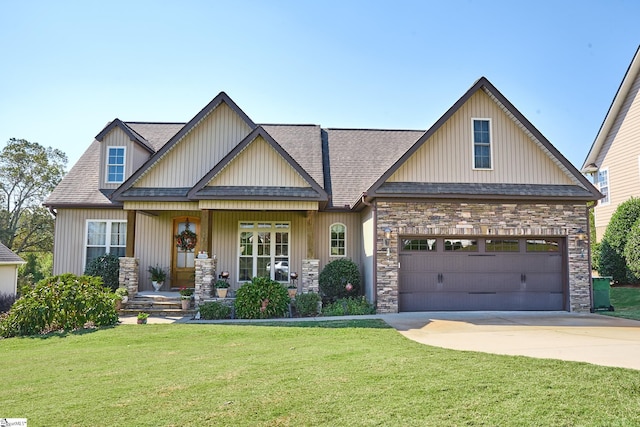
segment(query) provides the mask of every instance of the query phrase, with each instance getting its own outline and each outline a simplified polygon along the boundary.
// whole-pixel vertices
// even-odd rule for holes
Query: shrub
[[[611,276],[615,282],[622,283],[632,282],[636,280],[635,275],[628,269],[626,261],[624,257],[624,250],[627,240],[629,232],[633,226],[640,217],[640,198],[632,198],[620,204],[612,216],[610,221],[603,236],[600,247],[600,254],[598,262],[599,272],[600,276]]]
[[[102,278],[104,286],[108,287],[114,291],[119,287],[119,258],[112,254],[105,254],[94,259],[89,263],[85,269],[84,275],[100,277]]]
[[[368,303],[364,297],[355,298],[351,297],[352,298],[346,298],[340,299],[330,304],[323,308],[323,314],[326,316],[361,315],[375,314],[375,309],[372,305]]]
[[[297,295],[295,300],[294,305],[296,312],[299,316],[304,317],[316,316],[318,313],[318,304],[321,300],[320,295],[311,291],[306,293],[302,293]]]
[[[80,277],[70,274],[66,274],[42,280],[32,289],[25,287],[21,298],[16,301],[9,312],[0,321],[0,336],[7,337],[39,334],[62,330],[69,331],[93,325],[98,326],[105,326],[117,324],[118,318],[114,304],[114,294],[105,289],[100,278],[85,276]]]
[[[601,253],[600,246],[601,245],[599,242],[595,242],[595,240],[591,240],[591,247],[592,265],[592,269],[596,271],[600,270],[599,264],[600,266],[600,257]]]
[[[632,279],[640,277],[640,220],[636,222],[628,233],[627,241],[625,245],[623,253],[629,271],[631,274],[626,278]]]
[[[199,308],[200,314],[201,319],[208,320],[225,319],[230,318],[231,313],[231,309],[230,307],[219,302],[213,301],[215,302],[208,302],[201,304]]]
[[[357,265],[349,259],[343,258],[332,261],[327,264],[319,275],[319,285],[322,296],[329,302],[333,302],[341,298],[360,295],[360,274]],[[351,290],[346,289],[349,282],[352,286]]]
[[[2,293],[0,293],[0,313],[8,312],[16,300],[16,295],[12,294]]]
[[[290,299],[287,291],[283,285],[276,281],[263,277],[254,277],[251,281],[244,284],[240,287],[236,293],[236,299],[234,305],[237,318],[249,319],[283,317],[287,312]]]

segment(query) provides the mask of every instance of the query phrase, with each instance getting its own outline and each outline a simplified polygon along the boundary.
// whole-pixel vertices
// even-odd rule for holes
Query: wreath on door
[[[197,234],[190,229],[190,224],[187,218],[184,230],[175,236],[176,240],[176,246],[184,251],[188,251],[194,249],[197,243]]]

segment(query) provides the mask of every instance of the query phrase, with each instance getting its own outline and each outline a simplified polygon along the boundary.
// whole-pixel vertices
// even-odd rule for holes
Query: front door
[[[192,288],[195,286],[195,255],[198,251],[199,243],[200,222],[199,218],[189,217],[174,218],[173,229],[174,237],[171,274],[172,284],[172,288],[179,288],[183,287]]]

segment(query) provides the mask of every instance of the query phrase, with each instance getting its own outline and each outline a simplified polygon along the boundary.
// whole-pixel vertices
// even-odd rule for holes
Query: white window
[[[125,160],[125,147],[107,147],[107,169],[106,173],[107,177],[106,182],[109,183],[120,183],[124,182]]]
[[[472,119],[473,160],[474,169],[491,169],[492,167],[491,132],[491,119]]]
[[[335,257],[342,257],[346,256],[346,226],[341,223],[335,223],[330,226],[330,256]]]
[[[239,222],[239,262],[238,281],[249,281],[254,277],[267,277],[273,280],[284,282],[289,282],[289,243],[290,223],[286,222]]]
[[[87,220],[87,226],[85,252],[85,266],[95,258],[108,253],[121,257],[125,255],[126,247],[126,233],[127,225],[126,221],[106,220]]]
[[[600,199],[599,204],[601,205],[605,205],[609,204],[610,200],[609,193],[609,186],[608,167],[603,169],[599,169],[598,174],[598,183],[597,181],[599,191],[604,195],[604,198]]]

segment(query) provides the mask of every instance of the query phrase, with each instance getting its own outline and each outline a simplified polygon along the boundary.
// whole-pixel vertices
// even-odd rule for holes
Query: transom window
[[[285,282],[289,280],[289,242],[290,224],[286,222],[239,222],[239,281],[249,281],[254,277],[265,277],[278,281]]]
[[[559,241],[556,239],[526,239],[526,252],[559,252]]]
[[[598,170],[598,189],[604,196],[599,202],[599,204],[604,205],[609,203],[609,193],[608,172],[608,168]]]
[[[519,252],[519,240],[503,239],[486,239],[485,244],[485,252]]]
[[[107,183],[120,183],[124,182],[125,156],[125,147],[108,147],[107,160]]]
[[[126,221],[102,220],[89,220],[87,223],[86,248],[85,253],[85,267],[94,259],[108,253],[121,257],[125,255],[126,249]]]
[[[403,250],[408,251],[436,251],[436,239],[423,239],[413,238],[411,239],[403,239],[402,242],[403,246]]]
[[[477,252],[478,250],[478,245],[477,240],[465,239],[445,239],[444,245],[445,251],[454,251]]]
[[[479,169],[491,169],[491,146],[490,123],[490,119],[473,119],[473,150],[474,168]]]
[[[336,256],[341,257],[346,256],[346,226],[341,223],[337,223],[330,226],[330,256]]]

